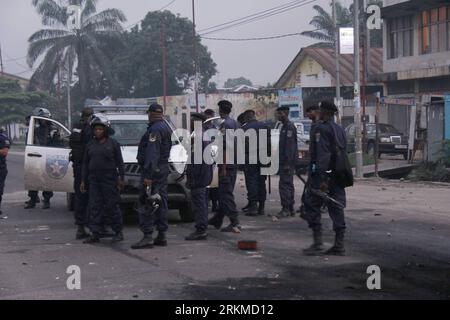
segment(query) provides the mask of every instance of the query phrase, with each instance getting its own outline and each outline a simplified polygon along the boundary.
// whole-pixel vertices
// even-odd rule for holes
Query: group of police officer
[[[105,237],[112,237],[113,242],[123,241],[123,226],[122,215],[119,207],[120,191],[124,186],[124,164],[119,144],[112,136],[114,132],[108,120],[101,115],[94,115],[93,108],[84,108],[80,121],[73,129],[70,137],[71,157],[74,174],[76,238],[90,244],[98,242]],[[307,255],[323,253],[321,207],[327,206],[336,235],[334,246],[325,253],[339,255],[345,254],[344,243],[345,222],[343,208],[327,202],[312,190],[321,190],[345,206],[345,189],[333,173],[336,160],[336,148],[346,149],[346,138],[343,128],[333,121],[338,110],[332,102],[324,101],[319,105],[307,108],[307,114],[313,122],[310,134],[310,150],[311,159],[308,169],[308,181],[302,196],[301,217],[306,220],[313,232],[314,243],[303,252]],[[164,108],[156,103],[148,108],[148,127],[139,144],[137,159],[142,171],[138,211],[140,229],[143,234],[142,239],[130,247],[133,249],[146,249],[155,246],[167,246],[168,214],[168,190],[169,158],[172,145],[172,130],[164,119]],[[189,241],[204,240],[208,238],[208,224],[223,232],[240,233],[242,229],[234,196],[238,168],[236,151],[229,155],[229,150],[236,149],[236,140],[227,139],[222,148],[223,161],[218,166],[219,175],[218,204],[213,217],[209,219],[208,200],[214,190],[207,189],[213,178],[213,165],[207,163],[202,157],[202,162],[189,164],[186,171],[187,186],[191,191],[191,198],[196,230],[185,238]],[[245,140],[245,163],[243,167],[246,182],[248,203],[242,210],[248,216],[265,215],[266,187],[266,176],[260,172],[264,166],[257,155],[257,162],[250,163],[249,159],[255,154],[260,155],[260,148],[267,148],[267,153],[270,157],[270,130],[265,123],[257,120],[254,110],[248,110],[238,116],[238,122],[230,117],[233,105],[224,99],[218,103],[221,123],[218,129],[223,135],[228,130],[256,130],[258,139],[257,145]],[[279,191],[282,210],[275,216],[281,218],[294,215],[295,196],[294,179],[298,158],[296,126],[289,120],[289,107],[279,107],[276,115],[281,124],[279,143]],[[0,204],[7,172],[6,163],[10,142],[5,133],[0,132]],[[211,128],[211,124],[204,121],[214,116],[211,109],[206,113],[191,113],[191,130],[194,130],[194,121],[202,121],[202,133]],[[36,140],[48,137],[45,121],[40,121],[41,132],[35,132]],[[38,199],[36,191],[30,191],[30,200],[26,207],[34,207]],[[50,191],[44,193],[44,207],[49,207]],[[267,130],[266,142],[260,141],[260,130]],[[204,150],[210,142],[202,141],[202,156]],[[225,217],[230,221],[227,226],[223,227]],[[113,233],[107,232],[106,225],[111,226]],[[194,147],[191,151],[191,159],[195,158]],[[155,228],[158,233],[154,240],[153,235]]]

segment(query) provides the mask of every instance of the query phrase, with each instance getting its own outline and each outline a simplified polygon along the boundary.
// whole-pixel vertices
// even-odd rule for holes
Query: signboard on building
[[[340,27],[339,32],[340,53],[341,54],[354,54],[354,29],[352,28],[341,28]]]
[[[444,119],[445,123],[444,126],[445,126],[444,130],[444,134],[445,140],[450,140],[450,93],[449,93],[445,95],[445,102]]]
[[[283,90],[279,90],[278,96],[279,106],[290,106],[290,112],[289,117],[291,121],[300,120],[304,118],[303,105],[303,97],[301,88],[291,88]]]

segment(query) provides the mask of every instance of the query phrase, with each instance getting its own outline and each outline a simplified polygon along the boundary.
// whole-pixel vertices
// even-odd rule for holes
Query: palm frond
[[[89,17],[82,21],[82,28],[90,24],[99,22],[110,19],[114,19],[119,22],[126,22],[127,19],[122,11],[117,9],[108,9]]]
[[[65,36],[72,34],[71,33],[65,30],[55,29],[43,29],[34,33],[28,40],[28,42],[33,42],[41,40],[51,39],[58,38]]]
[[[335,40],[328,35],[323,32],[317,31],[305,31],[300,34],[314,39],[331,42]]]
[[[27,61],[30,67],[34,65],[35,61],[47,50],[52,47],[63,47],[69,45],[75,41],[75,35],[68,35],[62,37],[44,39],[35,41],[30,43],[28,50]]]
[[[82,33],[91,33],[97,31],[108,31],[115,32],[119,33],[123,31],[123,27],[118,23],[116,19],[104,19],[104,20],[87,24],[82,29]]]
[[[81,16],[83,21],[84,20],[88,18],[88,17],[97,12],[96,8],[97,0],[85,0],[84,3],[84,7]]]
[[[65,7],[61,6],[53,0],[33,0],[32,4],[36,7],[37,11],[41,16],[43,26],[44,25],[50,26],[61,25],[65,25],[67,21],[68,15],[67,17],[67,12]]]
[[[43,60],[33,74],[30,80],[31,83],[39,87],[44,89],[48,89],[53,81],[55,77],[61,58],[63,54],[62,50],[56,46],[49,49]]]

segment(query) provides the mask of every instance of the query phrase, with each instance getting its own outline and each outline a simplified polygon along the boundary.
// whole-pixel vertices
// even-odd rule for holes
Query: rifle
[[[343,204],[331,197],[328,193],[321,191],[322,190],[312,188],[308,182],[298,173],[296,173],[296,175],[305,185],[311,193],[321,198],[327,203],[332,204],[338,208],[340,209],[344,209],[345,207]]]

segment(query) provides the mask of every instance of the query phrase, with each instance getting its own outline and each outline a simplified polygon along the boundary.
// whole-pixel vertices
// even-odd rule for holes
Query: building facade
[[[450,91],[450,0],[385,0],[382,15],[384,23],[383,45],[383,71],[380,75],[380,80],[384,82],[389,121],[405,133],[415,131],[416,144],[423,145],[425,160],[436,160],[442,143],[444,132],[444,95]],[[404,102],[399,105],[398,101]]]

